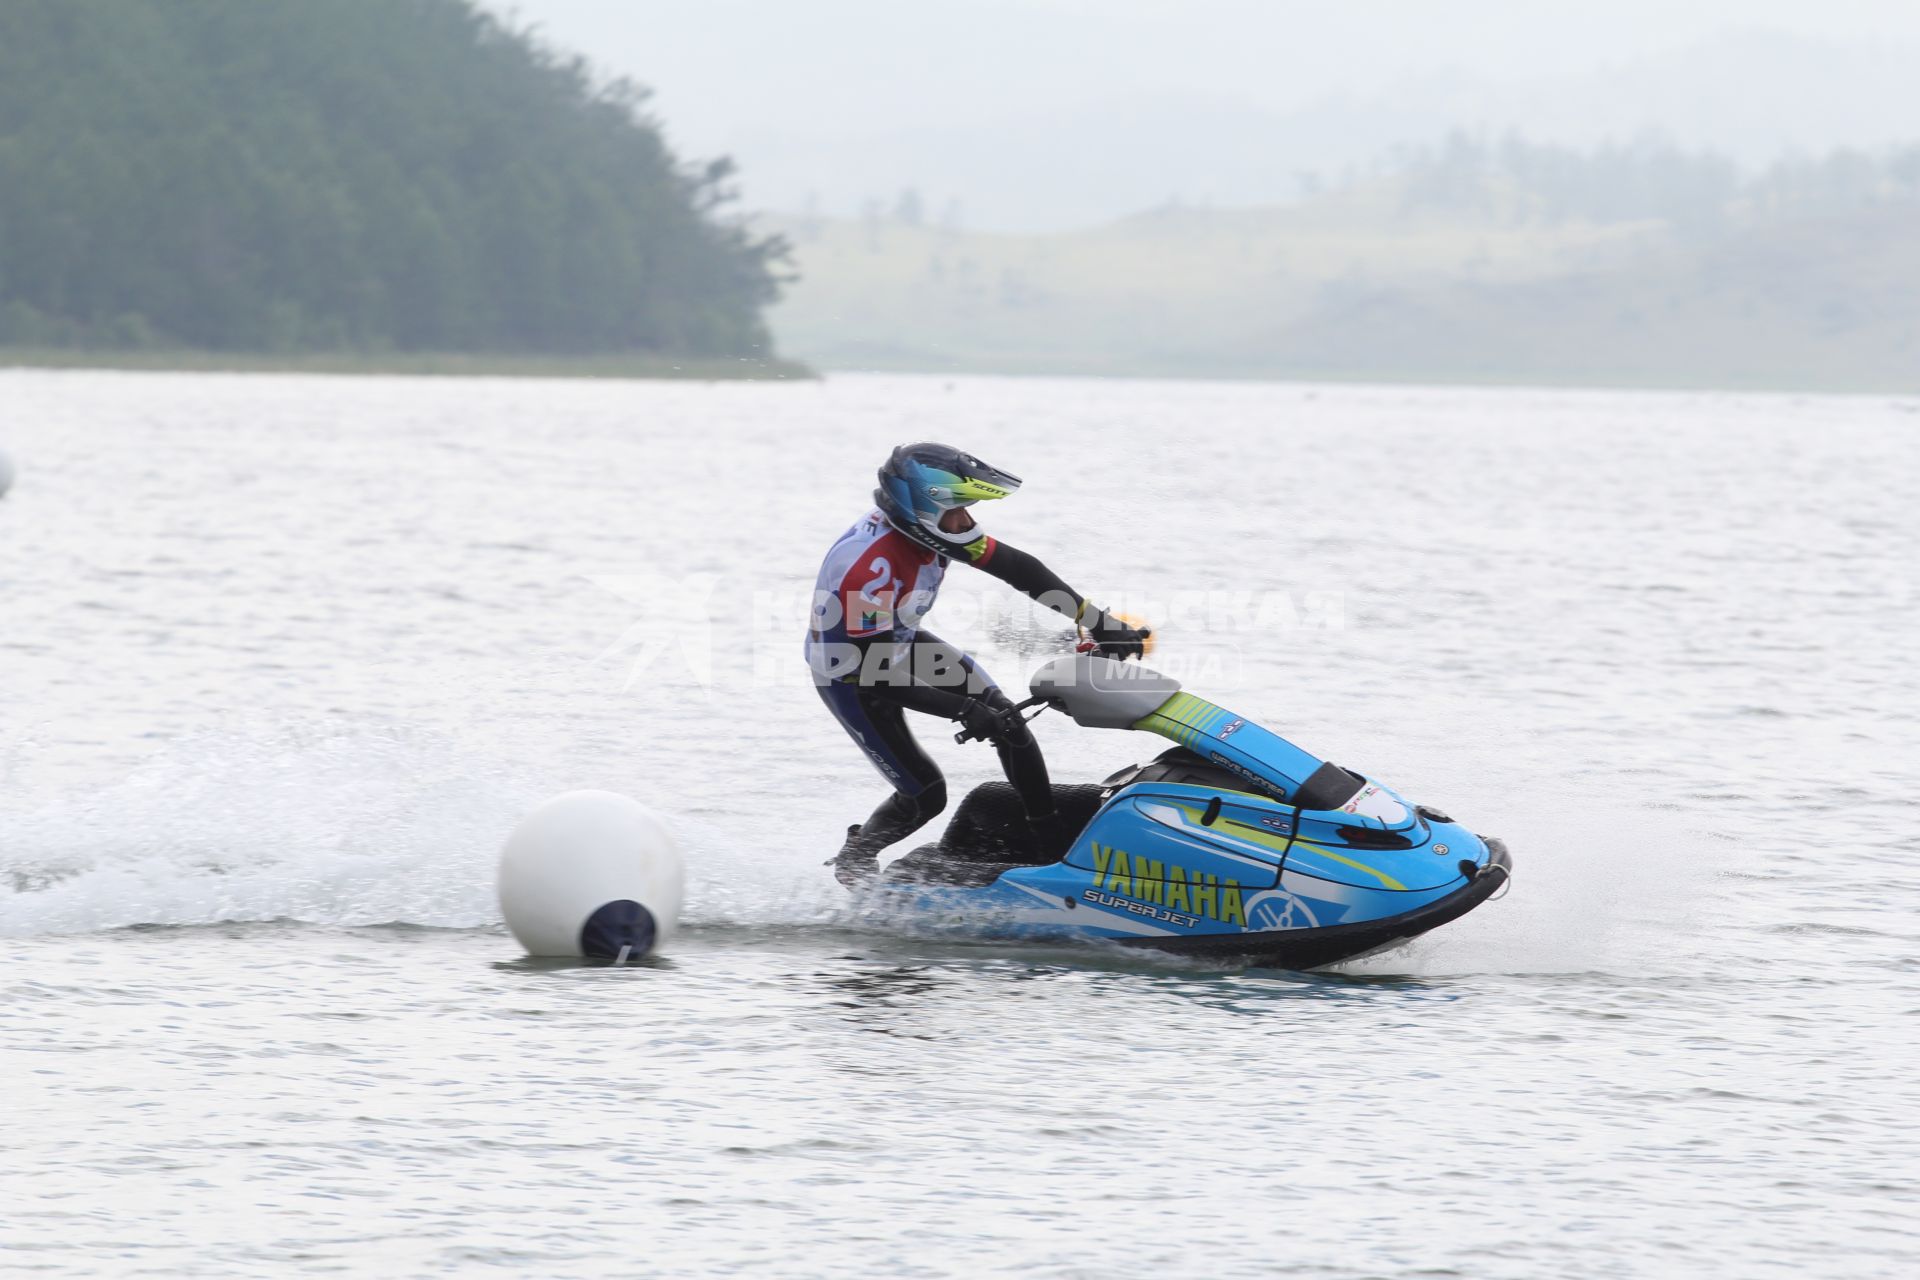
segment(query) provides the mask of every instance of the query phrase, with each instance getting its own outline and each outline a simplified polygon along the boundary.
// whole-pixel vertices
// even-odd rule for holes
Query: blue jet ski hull
[[[1095,941],[1227,963],[1310,970],[1391,948],[1462,916],[1496,893],[1509,879],[1512,864],[1503,842],[1478,836],[1430,811],[1408,806],[1408,832],[1370,836],[1347,815],[1305,813],[1268,798],[1232,790],[1149,782],[1112,789],[1061,860],[1039,866],[993,860],[1008,850],[981,836],[978,809],[1006,811],[1014,799],[1005,784],[986,784],[967,799],[944,841],[902,858],[863,899],[868,913],[926,930],[976,937],[1042,942]]]
[[[1064,853],[1019,848],[1033,838],[1009,785],[990,782],[964,800],[939,844],[920,848],[892,865],[865,897],[866,910],[912,926],[979,937],[1043,941],[1098,941],[1217,961],[1308,969],[1388,949],[1465,915],[1509,882],[1512,865],[1506,848],[1356,772],[1328,763],[1223,708],[1177,691],[1166,682],[1118,709],[1125,727],[1157,733],[1180,744],[1148,764],[1122,770],[1099,786],[1055,788],[1060,811],[1079,832]],[[1111,726],[1117,696],[1079,710],[1086,720]]]
[[[1442,897],[1395,916],[1326,926],[1276,930],[1251,930],[1241,935],[1137,940],[1126,943],[1217,962],[1302,970],[1314,969],[1387,951],[1463,916],[1497,893],[1508,881],[1512,868],[1505,844],[1495,837],[1485,840],[1490,855],[1471,880]]]
[[[1090,940],[1213,961],[1311,969],[1381,952],[1469,913],[1512,879],[1506,847],[1355,772],[1327,762],[1227,709],[1181,691],[1178,680],[1094,656],[1054,659],[1033,676],[1033,703],[1062,708],[1079,726],[1156,732],[1176,746],[1093,787],[1055,787],[1056,810],[1077,833],[1066,849],[1040,848],[1011,785],[990,782],[967,795],[941,838],[892,864],[863,899],[867,911],[920,929],[1043,942]]]

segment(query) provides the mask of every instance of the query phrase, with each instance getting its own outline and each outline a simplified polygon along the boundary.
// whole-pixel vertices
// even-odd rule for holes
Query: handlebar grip
[[[1045,704],[1047,700],[1040,696],[1034,696],[1012,705],[1010,709],[1018,720],[1031,719],[1023,714],[1031,708]],[[970,729],[964,727],[954,735],[956,744],[963,744],[973,741],[986,739],[987,735],[974,732]]]

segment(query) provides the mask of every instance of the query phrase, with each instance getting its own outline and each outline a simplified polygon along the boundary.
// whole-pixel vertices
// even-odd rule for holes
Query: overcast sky
[[[756,206],[846,213],[915,185],[935,209],[956,201],[969,224],[1031,229],[1101,220],[1169,199],[1232,204],[1283,198],[1297,171],[1365,161],[1390,143],[1440,137],[1449,127],[1522,128],[1546,140],[1592,141],[1655,129],[1684,144],[1719,146],[1755,162],[1781,150],[1920,138],[1920,4],[1912,0],[1447,0],[1315,0],[660,0],[495,0],[492,6],[537,24],[550,40],[649,85],[675,145],[689,157],[731,153],[744,165],[747,196]]]

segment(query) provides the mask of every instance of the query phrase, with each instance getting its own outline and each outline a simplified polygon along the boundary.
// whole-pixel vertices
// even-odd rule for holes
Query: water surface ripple
[[[1188,1276],[1909,1276],[1916,1253],[1920,858],[1907,803],[1920,752],[1913,565],[1920,564],[1918,405],[1887,399],[872,377],[787,386],[0,372],[0,441],[20,468],[0,531],[0,1269],[54,1275],[377,1273]],[[1103,953],[932,941],[850,920],[819,862],[879,787],[801,680],[795,612],[823,547],[861,510],[877,458],[901,438],[953,439],[1028,478],[991,526],[1099,599],[1146,607],[1197,691],[1510,841],[1519,875],[1511,895],[1401,952],[1322,975],[1204,970]],[[621,789],[669,813],[690,857],[689,927],[671,954],[622,971],[527,962],[498,927],[490,861],[516,815],[556,790]],[[956,569],[934,621],[1015,687],[1052,630],[982,577]],[[1146,737],[1079,732],[1049,716],[1035,725],[1061,778],[1094,778],[1157,749]],[[957,790],[994,775],[991,754],[926,734]],[[1192,593],[1279,592],[1261,627]]]

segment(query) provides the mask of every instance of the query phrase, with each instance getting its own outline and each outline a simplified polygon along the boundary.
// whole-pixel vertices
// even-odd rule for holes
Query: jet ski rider
[[[1141,655],[1151,631],[1131,625],[1087,601],[1036,558],[983,533],[966,510],[978,501],[1004,498],[1019,488],[1021,480],[949,445],[921,443],[899,446],[878,472],[877,507],[849,528],[829,549],[819,571],[806,653],[818,692],[834,716],[895,789],[863,823],[850,827],[845,844],[831,863],[840,882],[853,888],[877,872],[877,854],[941,813],[948,799],[943,774],[916,741],[903,715],[908,710],[960,722],[970,733],[993,743],[1007,778],[1020,798],[1030,828],[1032,861],[1058,857],[1069,836],[1056,812],[1045,758],[1021,714],[976,661],[921,626],[951,561],[960,559],[1069,618],[1092,635],[1096,652],[1115,658]]]

